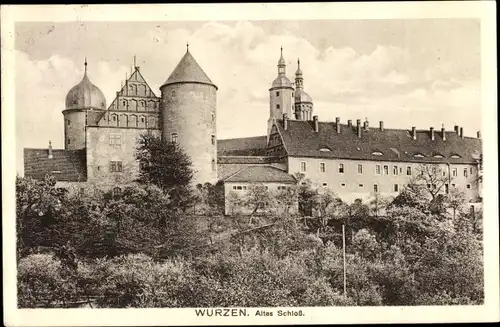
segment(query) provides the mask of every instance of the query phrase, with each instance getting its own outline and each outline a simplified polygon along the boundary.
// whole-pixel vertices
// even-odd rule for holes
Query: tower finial
[[[134,63],[134,68],[137,67],[136,62],[136,56],[135,53],[133,57]]]
[[[187,51],[188,53],[189,51],[189,42],[186,43]]]
[[[84,65],[85,75],[87,72],[87,57],[85,57]]]
[[[283,47],[281,46],[280,50],[281,48],[281,55],[283,55]]]

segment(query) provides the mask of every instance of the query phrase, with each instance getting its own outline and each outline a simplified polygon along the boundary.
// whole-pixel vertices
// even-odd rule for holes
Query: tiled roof
[[[297,182],[293,176],[288,174],[284,171],[278,168],[273,167],[269,166],[250,166],[245,168],[230,176],[223,181],[228,182],[263,182],[261,183],[270,182],[293,183]]]
[[[86,166],[86,156],[85,149],[79,150],[61,150],[63,149],[52,150],[53,158],[48,158],[48,149],[38,149],[24,148],[24,175],[37,179],[43,179],[46,174],[52,174],[59,181],[64,181],[81,182],[86,181],[87,177]]]
[[[106,112],[106,111],[102,110],[104,111],[88,111],[87,114],[87,125],[90,126],[98,126],[100,120],[105,116]]]
[[[381,129],[372,127],[365,131],[362,126],[362,134],[360,139],[356,134],[357,126],[340,125],[340,133],[336,134],[336,125],[332,122],[319,122],[319,131],[315,133],[313,121],[303,121],[289,120],[287,131],[283,127],[283,120],[278,120],[276,124],[283,138],[284,143],[289,156],[356,159],[388,161],[430,162],[469,163],[475,162],[482,150],[481,139],[466,137],[462,138],[454,131],[446,131],[446,140],[442,140],[441,129],[434,131],[435,139],[431,141],[431,134],[429,130],[416,130],[417,137],[414,141],[411,135],[411,130],[397,129]]]
[[[177,65],[169,77],[162,86],[170,84],[190,82],[207,84],[212,85],[216,87],[203,70],[196,61],[188,50],[186,53]]]
[[[218,154],[220,156],[265,156],[267,147],[267,137],[265,134],[264,136],[249,137],[243,138],[227,139],[217,140]]]
[[[271,156],[218,156],[217,159],[217,163],[220,164],[257,164],[274,163],[279,162],[279,158]]]

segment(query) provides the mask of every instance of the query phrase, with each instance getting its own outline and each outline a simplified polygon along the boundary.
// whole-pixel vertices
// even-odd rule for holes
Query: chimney
[[[463,138],[464,137],[463,134],[463,127],[460,127],[460,137]]]
[[[48,157],[49,159],[53,159],[53,154],[51,142],[49,139],[48,153]]]
[[[348,127],[352,127],[352,120],[349,120],[347,121]]]
[[[316,133],[319,132],[319,127],[318,116],[316,115],[314,116],[313,117],[314,129]]]
[[[283,122],[284,130],[287,130],[288,128],[288,118],[287,113],[284,113],[283,116]]]
[[[357,119],[357,134],[360,139],[361,137],[361,120],[359,119]]]
[[[413,140],[416,140],[417,138],[416,127],[412,127],[412,136]]]
[[[384,122],[382,121],[379,122],[379,127],[380,131],[384,131]]]
[[[339,134],[340,132],[340,117],[336,117],[336,133]]]
[[[477,138],[480,139],[481,137],[481,132],[479,131],[477,131]]]
[[[433,142],[435,140],[434,129],[433,127],[430,127],[431,139]]]
[[[459,133],[459,126],[457,125],[454,126],[454,130],[458,136]]]
[[[444,124],[442,124],[441,132],[443,141],[446,141],[446,135],[445,131]]]

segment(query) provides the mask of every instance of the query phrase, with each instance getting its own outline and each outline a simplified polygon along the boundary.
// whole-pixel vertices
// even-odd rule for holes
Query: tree
[[[378,217],[381,211],[383,210],[387,207],[390,202],[389,198],[384,197],[378,192],[374,192],[372,198],[369,202],[370,210],[372,214],[376,217]]]
[[[236,192],[232,191],[230,191],[227,196],[226,199],[229,208],[228,212],[232,215],[233,215],[239,211],[243,203],[243,199]]]
[[[136,157],[140,166],[140,172],[138,178],[138,182],[144,184],[152,184],[156,185],[166,192],[170,197],[171,205],[171,209],[179,209],[184,210],[192,205],[194,201],[193,193],[190,185],[194,173],[191,159],[180,146],[163,138],[149,133],[140,135],[137,141]]]
[[[435,164],[421,164],[417,169],[418,173],[415,179],[415,182],[425,185],[428,193],[431,197],[434,201],[438,195],[445,186],[451,182],[451,178],[447,174],[443,172],[439,166]]]
[[[271,201],[273,200],[268,189],[268,187],[262,184],[256,184],[249,186],[249,187],[245,197],[245,203],[248,207],[253,208],[250,217],[253,216],[259,209],[263,210],[268,208]],[[252,219],[250,218],[250,222]]]
[[[449,193],[447,197],[447,206],[453,210],[453,218],[455,221],[457,209],[458,210],[463,207],[463,206],[466,202],[466,196],[464,192],[457,188],[452,188]]]
[[[283,208],[283,213],[287,215],[290,214],[291,209],[298,204],[298,196],[299,190],[297,186],[295,185],[291,185],[289,186],[288,186],[284,189],[278,190],[278,191],[275,195],[275,197],[277,204]]]

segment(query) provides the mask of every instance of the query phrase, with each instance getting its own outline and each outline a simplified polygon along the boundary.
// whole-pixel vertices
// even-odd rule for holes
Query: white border
[[[499,304],[498,197],[497,145],[496,28],[495,3],[491,1],[451,2],[447,2],[349,3],[239,4],[153,5],[1,6],[2,84],[2,157],[4,304],[4,324],[8,326],[22,326],[161,325],[296,324],[351,323],[444,322],[500,321]],[[366,307],[302,308],[307,315],[303,317],[197,317],[191,309],[16,309],[15,227],[15,201],[14,191],[15,169],[15,154],[14,49],[14,22],[19,21],[178,21],[208,20],[247,20],[362,19],[481,18],[482,127],[484,154],[484,202],[485,280],[485,304],[481,306],[439,307]],[[275,312],[280,308],[268,308]]]

